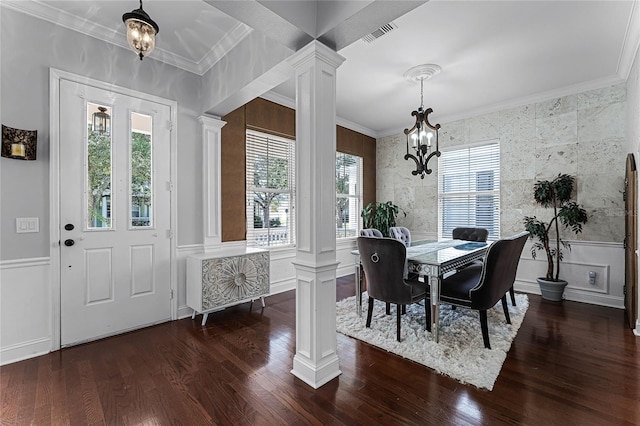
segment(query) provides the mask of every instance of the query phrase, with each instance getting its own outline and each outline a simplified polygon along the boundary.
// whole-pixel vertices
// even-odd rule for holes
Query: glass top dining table
[[[483,258],[491,242],[473,242],[461,240],[418,240],[411,243],[407,250],[407,270],[423,277],[430,284],[432,332],[437,343],[438,338],[440,291],[443,275]],[[356,280],[356,307],[358,315],[361,315],[362,307],[362,279],[363,271],[361,267],[358,249],[351,252],[355,258]]]

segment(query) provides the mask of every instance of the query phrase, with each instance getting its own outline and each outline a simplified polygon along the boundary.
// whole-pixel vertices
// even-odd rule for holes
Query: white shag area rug
[[[491,350],[485,349],[482,337],[478,311],[459,307],[453,311],[448,304],[440,304],[439,327],[439,342],[436,343],[432,334],[424,329],[425,323],[425,314],[423,305],[413,304],[407,307],[407,314],[402,316],[401,325],[401,342],[396,341],[396,316],[395,305],[392,306],[390,315],[385,315],[385,302],[375,301],[371,327],[366,329],[367,299],[366,291],[363,295],[362,317],[357,316],[355,305],[355,296],[337,302],[336,310],[337,318],[337,331],[421,364],[464,383],[472,384],[477,387],[492,390],[512,342],[520,327],[529,304],[528,297],[523,294],[516,294],[516,307],[512,306],[508,296],[508,305],[512,325],[506,324],[501,301],[488,311],[488,325]]]

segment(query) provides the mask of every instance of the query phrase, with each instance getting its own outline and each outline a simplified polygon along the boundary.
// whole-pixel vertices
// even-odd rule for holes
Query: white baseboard
[[[178,307],[177,318],[178,319],[182,319],[193,316],[192,315],[193,311],[194,310],[189,307],[185,305]]]
[[[638,337],[640,337],[640,320],[639,318],[636,322],[636,326],[634,330],[633,328],[633,333]]]
[[[45,338],[24,342],[0,349],[0,365],[5,365],[46,354],[50,352],[52,346],[51,339],[46,338]]]
[[[595,292],[589,292],[575,289],[565,288],[564,297],[565,300],[574,301],[622,309],[624,309],[624,299],[619,297],[609,295]],[[514,284],[514,291],[540,295],[540,291],[539,286],[536,282],[532,282],[520,280],[516,280]]]
[[[355,274],[355,268],[354,264],[349,264],[347,265],[338,267],[336,271],[336,277],[338,278],[346,276],[353,274]]]
[[[278,282],[271,282],[270,291],[269,295],[273,295],[281,293],[287,291],[292,290],[296,288],[296,282],[295,278],[286,279]]]

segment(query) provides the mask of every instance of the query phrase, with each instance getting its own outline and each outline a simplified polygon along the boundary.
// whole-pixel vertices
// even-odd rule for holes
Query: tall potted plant
[[[362,209],[361,215],[364,223],[364,228],[373,228],[377,229],[386,237],[390,237],[389,227],[396,226],[396,218],[401,210],[405,217],[406,213],[390,200],[384,203],[374,202],[370,203]]]
[[[575,235],[582,231],[582,225],[587,222],[587,215],[586,210],[570,199],[574,189],[575,178],[566,174],[559,174],[555,179],[539,181],[534,185],[534,196],[536,203],[543,207],[553,209],[553,215],[548,222],[541,221],[534,216],[528,216],[524,218],[525,229],[530,232],[531,239],[535,241],[531,249],[532,256],[535,260],[538,251],[544,251],[547,259],[547,271],[545,277],[536,278],[541,290],[542,297],[549,300],[558,301],[562,300],[563,294],[567,281],[559,278],[560,268],[560,262],[563,258],[562,248],[570,249],[570,244],[560,238],[560,228],[570,229]]]

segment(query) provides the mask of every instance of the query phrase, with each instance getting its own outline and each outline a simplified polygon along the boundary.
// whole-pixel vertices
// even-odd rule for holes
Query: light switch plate
[[[39,233],[39,217],[33,217],[31,218],[16,218],[16,233]]]

